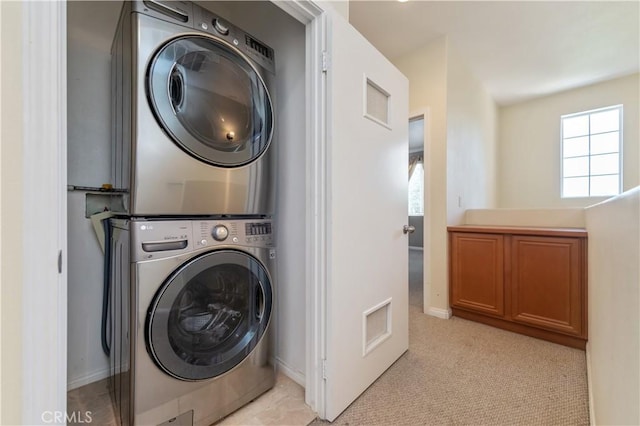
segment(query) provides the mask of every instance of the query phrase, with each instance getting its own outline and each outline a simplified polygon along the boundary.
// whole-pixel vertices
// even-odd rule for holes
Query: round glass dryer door
[[[240,51],[223,41],[203,35],[197,36],[181,36],[170,41],[160,48],[149,65],[147,79],[147,92],[150,104],[159,123],[178,146],[191,155],[210,164],[226,167],[242,166],[256,160],[268,147],[272,138],[274,121],[271,99],[261,76]]]
[[[178,379],[194,381],[209,379],[227,372],[245,359],[259,343],[267,328],[272,310],[272,289],[267,273],[261,263],[246,253],[229,250],[220,250],[203,255],[184,264],[170,276],[158,291],[148,311],[146,327],[146,337],[149,351],[156,364],[168,374]]]

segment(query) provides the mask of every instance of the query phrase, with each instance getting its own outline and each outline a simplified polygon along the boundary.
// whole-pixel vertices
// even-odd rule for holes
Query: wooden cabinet
[[[452,305],[458,307],[465,308],[475,311],[500,317],[504,316],[504,236],[495,234],[461,233],[455,235],[451,242],[451,291],[450,289]]]
[[[586,267],[586,231],[581,229],[480,227],[476,226],[449,227],[450,303],[454,315],[562,344],[584,349],[587,340]]]

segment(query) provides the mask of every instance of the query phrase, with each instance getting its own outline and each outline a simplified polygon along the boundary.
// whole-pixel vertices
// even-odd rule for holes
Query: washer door
[[[245,165],[257,159],[269,146],[273,133],[274,118],[270,96],[260,75],[241,52],[226,42],[204,35],[173,38],[159,49],[150,63],[147,74],[147,92],[150,104],[159,123],[178,146],[191,155],[203,161],[217,166],[234,167]]]
[[[157,293],[148,311],[146,327],[146,340],[150,354],[157,365],[168,374],[178,379],[194,381],[209,379],[225,373],[243,361],[259,343],[267,328],[272,310],[272,288],[266,271],[260,262],[246,253],[229,250],[219,250],[200,256],[184,264],[170,276]]]

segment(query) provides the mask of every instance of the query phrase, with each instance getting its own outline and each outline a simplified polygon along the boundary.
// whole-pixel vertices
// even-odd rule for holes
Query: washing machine
[[[126,194],[124,213],[133,216],[174,215],[270,215],[274,213],[275,191],[275,149],[277,144],[273,99],[275,71],[275,53],[271,47],[217,15],[191,2],[146,0],[124,2],[112,49],[112,119],[113,123],[112,184]]]
[[[111,326],[111,368],[110,387],[116,419],[120,425],[209,425],[239,408],[274,386],[275,376],[272,349],[274,341],[275,265],[274,228],[269,218],[234,220],[153,220],[141,219],[111,219],[111,264],[112,278],[110,322]]]

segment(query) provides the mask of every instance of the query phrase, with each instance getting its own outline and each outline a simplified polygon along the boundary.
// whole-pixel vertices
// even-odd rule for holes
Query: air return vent
[[[392,335],[391,322],[391,305],[392,299],[390,298],[375,306],[363,313],[363,357],[372,351],[388,338]]]
[[[390,94],[368,78],[365,77],[365,95],[364,93],[365,100],[364,104],[365,108],[364,116],[386,127],[389,127],[389,100]]]

